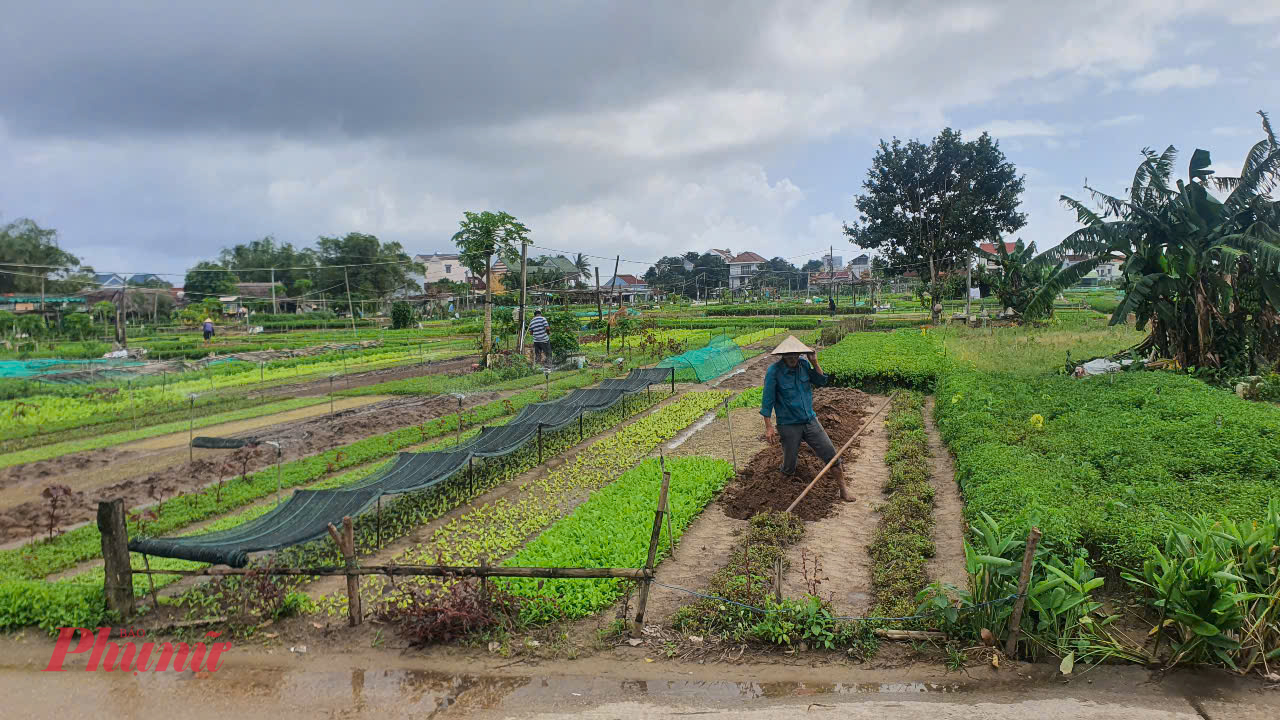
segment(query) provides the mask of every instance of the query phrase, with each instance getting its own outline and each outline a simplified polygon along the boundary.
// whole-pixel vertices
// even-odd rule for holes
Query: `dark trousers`
[[[795,473],[800,445],[802,441],[810,447],[824,463],[829,462],[836,454],[836,449],[820,423],[815,419],[806,423],[798,424],[777,424],[777,430],[784,453],[781,471],[788,476]]]
[[[541,361],[545,362],[551,359],[550,341],[544,341],[542,342],[536,341],[533,343],[534,349],[535,362]]]

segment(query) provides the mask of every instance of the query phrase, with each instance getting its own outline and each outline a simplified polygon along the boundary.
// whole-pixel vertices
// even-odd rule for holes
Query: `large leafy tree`
[[[0,293],[40,294],[42,286],[46,293],[63,293],[79,291],[92,282],[92,269],[82,267],[80,258],[60,248],[57,242],[57,231],[42,227],[32,220],[23,218],[0,226],[0,271]]]
[[[801,277],[799,269],[793,264],[781,257],[774,257],[766,262],[751,279],[751,283],[754,288],[772,288],[782,291],[796,287],[797,280]]]
[[[236,275],[222,265],[209,261],[201,261],[186,272],[183,289],[188,299],[194,302],[199,302],[208,297],[233,294],[239,280]]]
[[[421,290],[421,286],[411,279],[412,260],[398,242],[382,242],[375,235],[353,232],[342,236],[322,236],[317,239],[316,256],[319,265],[314,283],[321,289],[332,288],[338,293],[345,293],[348,288],[355,299],[381,299],[404,289],[416,292]]]
[[[644,280],[652,287],[661,289],[669,293],[679,293],[686,292],[692,295],[692,288],[690,284],[693,274],[685,269],[685,256],[663,256],[657,263],[649,268],[643,275]]]
[[[505,212],[484,211],[479,213],[466,211],[458,232],[452,237],[460,252],[460,262],[474,274],[485,278],[485,306],[483,348],[486,364],[492,351],[493,293],[490,277],[494,255],[500,256],[509,268],[518,266],[520,245],[528,239],[529,229],[513,216]]]
[[[878,250],[886,257],[894,274],[928,268],[930,304],[938,298],[938,279],[940,271],[964,267],[973,248],[980,241],[1018,230],[1026,223],[1025,215],[1017,211],[1024,181],[988,133],[966,143],[959,132],[946,128],[927,145],[916,140],[881,142],[863,185],[864,192],[853,199],[860,218],[843,229],[851,242],[861,248]]]
[[[272,235],[260,239],[223,249],[219,257],[221,264],[234,270],[241,282],[269,282],[273,280],[286,286],[290,294],[295,293],[295,287],[298,280],[311,277],[318,264],[316,251],[310,248],[297,249],[290,243],[278,243]]]
[[[1122,256],[1125,297],[1110,320],[1116,325],[1133,313],[1139,329],[1151,328],[1148,337],[1135,349],[1155,352],[1183,365],[1255,372],[1260,364],[1273,365],[1280,360],[1280,204],[1270,195],[1280,181],[1280,146],[1265,114],[1261,113],[1264,137],[1248,151],[1238,177],[1215,177],[1209,151],[1198,149],[1191,155],[1186,180],[1172,180],[1177,152],[1173,146],[1158,154],[1148,148],[1124,197],[1117,197],[1086,187],[1100,206],[1099,212],[1065,195],[1061,200],[1075,211],[1083,227],[1065,238],[1062,246],[1081,252]]]

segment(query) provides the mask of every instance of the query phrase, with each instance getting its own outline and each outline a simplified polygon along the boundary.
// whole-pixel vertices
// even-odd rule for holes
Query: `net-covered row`
[[[243,567],[250,553],[274,550],[314,540],[326,534],[329,523],[339,523],[344,516],[355,516],[369,509],[380,496],[423,490],[441,484],[465,469],[472,458],[498,457],[514,452],[536,436],[540,428],[551,431],[576,421],[583,413],[607,410],[627,395],[644,391],[651,385],[671,381],[672,370],[664,368],[635,369],[627,377],[602,381],[601,387],[575,390],[559,400],[526,406],[507,424],[483,429],[481,433],[447,452],[400,453],[394,463],[355,484],[336,490],[299,490],[278,507],[253,520],[229,530],[184,537],[135,539],[129,543],[130,550],[151,555]]]
[[[714,338],[704,347],[690,350],[682,354],[666,358],[658,364],[658,368],[675,368],[679,371],[690,370],[699,382],[707,381],[725,373],[743,361],[744,357],[742,349],[733,339],[722,335]]]

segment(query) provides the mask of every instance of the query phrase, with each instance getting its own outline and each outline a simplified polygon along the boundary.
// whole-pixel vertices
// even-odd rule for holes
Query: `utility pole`
[[[594,268],[595,277],[596,295],[598,314],[598,321],[603,322],[602,302],[601,295],[601,290],[599,278],[599,269],[596,265]]]
[[[125,325],[124,310],[124,304],[126,296],[125,290],[123,288],[117,292],[116,299],[116,340],[122,348],[127,348],[127,333]]]
[[[351,329],[354,335],[355,331],[354,315],[349,284],[349,269],[344,265],[344,282],[348,303],[350,319]]]
[[[966,262],[967,266],[966,299],[966,322],[968,321],[968,317],[971,313],[971,300],[972,278],[972,255],[971,248],[967,254]]]
[[[517,350],[522,354],[524,344],[526,320],[525,322],[527,295],[527,256],[528,242],[527,238],[522,238],[521,255],[520,282],[521,286],[520,309],[518,320],[520,324],[520,331]]]
[[[275,290],[275,286],[274,267],[271,270],[271,294],[273,310],[273,314],[279,314]]]
[[[615,270],[613,278],[613,282],[617,290],[617,299],[619,310],[622,308],[622,301],[621,282],[618,276],[619,265],[620,261],[620,255],[615,258]]]

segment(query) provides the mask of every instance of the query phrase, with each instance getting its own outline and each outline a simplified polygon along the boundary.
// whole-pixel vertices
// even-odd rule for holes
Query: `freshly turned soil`
[[[781,473],[782,449],[780,445],[769,445],[759,452],[731,483],[725,492],[725,513],[732,518],[747,519],[761,512],[771,510],[785,510],[825,465],[808,446],[801,445],[795,478],[789,478]],[[814,393],[814,408],[820,422],[837,449],[859,429],[868,413],[869,397],[860,391],[846,388],[817,388]],[[830,516],[840,502],[839,474],[833,469],[811,490],[793,512],[804,520],[816,520]],[[860,441],[855,441],[853,447],[858,447]]]

